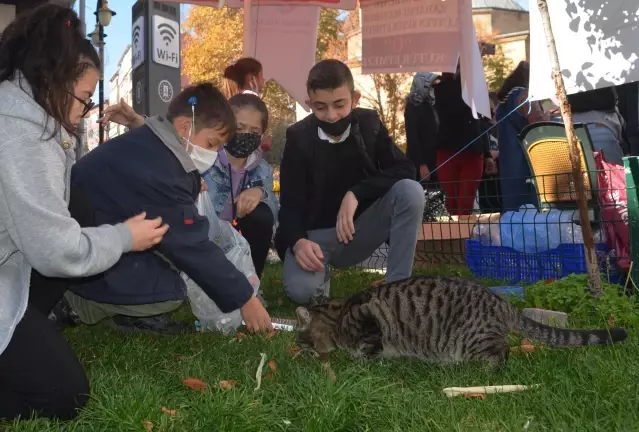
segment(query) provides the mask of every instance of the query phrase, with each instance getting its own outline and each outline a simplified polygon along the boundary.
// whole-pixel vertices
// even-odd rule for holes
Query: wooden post
[[[552,68],[552,75],[555,86],[568,141],[570,145],[570,156],[572,167],[572,174],[578,201],[580,221],[583,233],[585,253],[589,283],[589,287],[593,296],[598,299],[603,295],[602,282],[588,213],[587,202],[584,189],[584,178],[581,161],[579,145],[575,135],[570,106],[567,100],[566,92],[558,58],[556,46],[549,15],[547,0],[537,0],[538,6],[542,21]],[[592,172],[588,175],[597,175]]]

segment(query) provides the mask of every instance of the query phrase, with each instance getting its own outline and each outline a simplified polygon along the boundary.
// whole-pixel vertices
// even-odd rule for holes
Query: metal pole
[[[87,141],[86,132],[86,119],[82,118],[80,122],[78,130],[78,134],[80,139],[76,148],[76,160],[78,160],[82,157],[84,153],[84,149]],[[79,16],[81,23],[82,29],[82,33],[86,38],[86,29],[85,0],[80,0],[79,5]]]
[[[104,30],[103,26],[99,23],[99,14],[98,12],[101,8],[101,0],[97,0],[96,11],[96,25],[98,29],[99,33],[99,43],[98,50],[99,48],[100,68],[99,93],[99,118],[103,117],[104,103]],[[104,127],[103,123],[99,123],[99,144],[104,144]]]
[[[575,187],[581,227],[583,232],[584,245],[590,291],[597,300],[603,296],[602,282],[600,272],[588,210],[584,186],[584,173],[582,167],[581,154],[578,141],[575,135],[571,109],[568,101],[558,56],[548,8],[547,0],[537,0],[546,39],[552,70],[552,75],[568,141],[570,145],[570,156]],[[597,175],[597,173],[585,171],[587,175]]]

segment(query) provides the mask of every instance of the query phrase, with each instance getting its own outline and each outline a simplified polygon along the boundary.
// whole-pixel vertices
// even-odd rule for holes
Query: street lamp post
[[[100,62],[99,98],[99,118],[103,117],[104,103],[104,39],[106,36],[103,29],[110,24],[112,17],[116,15],[116,13],[108,8],[108,0],[97,0],[95,15],[96,15],[96,27],[93,33],[89,35],[94,45],[98,47]],[[103,123],[99,123],[99,144],[104,143],[104,127]]]

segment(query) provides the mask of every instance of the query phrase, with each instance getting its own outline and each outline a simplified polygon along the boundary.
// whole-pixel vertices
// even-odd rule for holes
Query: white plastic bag
[[[230,262],[245,275],[257,294],[260,283],[255,271],[251,256],[250,247],[246,240],[229,222],[221,220],[217,217],[210,198],[207,192],[201,192],[196,204],[200,214],[209,220],[209,239],[217,244],[223,251]],[[182,276],[186,283],[187,293],[193,314],[199,319],[201,331],[215,331],[226,333],[234,331],[242,325],[241,311],[237,310],[227,313],[222,313],[213,300],[191,279],[183,273]]]

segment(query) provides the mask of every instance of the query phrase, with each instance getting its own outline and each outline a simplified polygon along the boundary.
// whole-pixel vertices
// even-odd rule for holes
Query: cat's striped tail
[[[518,331],[530,339],[547,344],[553,347],[563,348],[594,345],[605,345],[624,341],[627,337],[627,333],[625,329],[621,328],[612,328],[609,330],[577,330],[553,327],[543,324],[519,314],[518,325]]]

